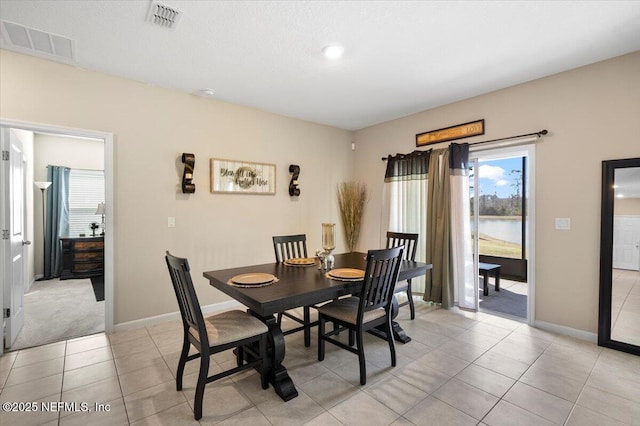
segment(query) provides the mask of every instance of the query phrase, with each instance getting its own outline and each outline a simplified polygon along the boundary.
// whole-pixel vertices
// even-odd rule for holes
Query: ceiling
[[[1,0],[0,19],[71,40],[72,65],[191,93],[210,87],[216,99],[349,130],[353,130],[628,53],[640,50],[640,1],[242,1],[210,1],[160,0],[165,4],[180,10],[180,19],[172,30],[146,21],[151,0],[101,1]],[[333,62],[322,55],[322,48],[335,42],[344,46],[344,56]],[[0,41],[4,48],[13,49],[5,33]]]

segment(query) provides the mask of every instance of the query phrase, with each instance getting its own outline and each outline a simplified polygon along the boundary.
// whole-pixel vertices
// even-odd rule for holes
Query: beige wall
[[[165,250],[189,258],[201,305],[228,300],[226,296],[209,286],[202,276],[204,270],[273,261],[271,235],[306,232],[310,251],[320,247],[320,223],[339,220],[335,193],[338,182],[351,178],[353,155],[351,150],[352,132],[342,130],[144,84],[2,50],[0,56],[0,109],[2,118],[114,133],[115,190],[114,215],[115,232],[114,315],[116,324],[178,310],[163,258]],[[277,194],[272,196],[210,194],[209,189],[209,161],[211,157],[274,163],[277,167]],[[197,188],[194,195],[184,195],[179,190],[182,168],[179,158],[184,151],[194,153],[196,157],[194,180]],[[300,165],[301,197],[293,199],[288,196],[288,165],[292,163]],[[176,228],[167,228],[167,216],[176,217]],[[337,253],[345,249],[339,230]]]
[[[640,198],[629,198],[625,199],[617,198],[614,201],[614,215],[640,215]]]
[[[640,51],[631,54],[466,100],[360,130],[356,132],[355,178],[368,183],[372,196],[364,220],[365,233],[360,243],[361,247],[378,246],[380,223],[380,204],[385,163],[380,158],[389,154],[412,152],[415,148],[415,135],[421,132],[484,118],[486,122],[486,135],[464,140],[469,142],[504,137],[547,129],[551,132],[536,148],[537,205],[536,214],[536,320],[596,333],[597,329],[598,303],[601,161],[640,156]],[[571,231],[554,230],[555,217],[571,217]]]
[[[82,138],[74,138],[55,135],[35,133],[33,138],[34,142],[33,169],[33,181],[47,181],[47,165],[65,166],[70,168],[94,170],[104,170],[104,143],[101,141]],[[43,239],[42,234],[43,222],[42,193],[38,188],[32,185],[34,189],[34,207],[33,212],[34,222],[34,255],[33,264],[36,276],[42,276],[44,268],[43,263]]]

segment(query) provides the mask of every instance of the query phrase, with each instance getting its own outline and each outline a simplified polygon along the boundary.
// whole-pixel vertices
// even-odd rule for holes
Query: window
[[[69,236],[77,236],[81,234],[92,235],[90,224],[95,221],[100,226],[102,222],[102,216],[95,214],[98,204],[104,201],[104,171],[100,170],[89,170],[71,169],[69,181]],[[96,235],[99,235],[103,228],[96,230]]]

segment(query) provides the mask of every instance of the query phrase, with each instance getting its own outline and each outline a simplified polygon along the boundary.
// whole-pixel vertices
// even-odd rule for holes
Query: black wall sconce
[[[182,153],[182,163],[185,164],[182,181],[182,192],[192,194],[190,193],[195,193],[195,185],[196,184],[192,183],[193,177],[193,173],[195,165],[195,158],[194,154],[188,153]]]
[[[298,179],[300,172],[300,167],[293,164],[289,166],[289,172],[292,174],[289,186],[289,196],[299,196],[301,191],[298,186]]]

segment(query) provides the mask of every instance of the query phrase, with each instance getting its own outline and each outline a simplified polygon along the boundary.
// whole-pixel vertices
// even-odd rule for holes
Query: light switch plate
[[[571,227],[570,222],[570,218],[556,218],[555,221],[555,228],[558,230],[570,230]]]
[[[175,223],[175,217],[168,217],[168,219],[167,224],[168,228],[175,228],[176,224]]]

